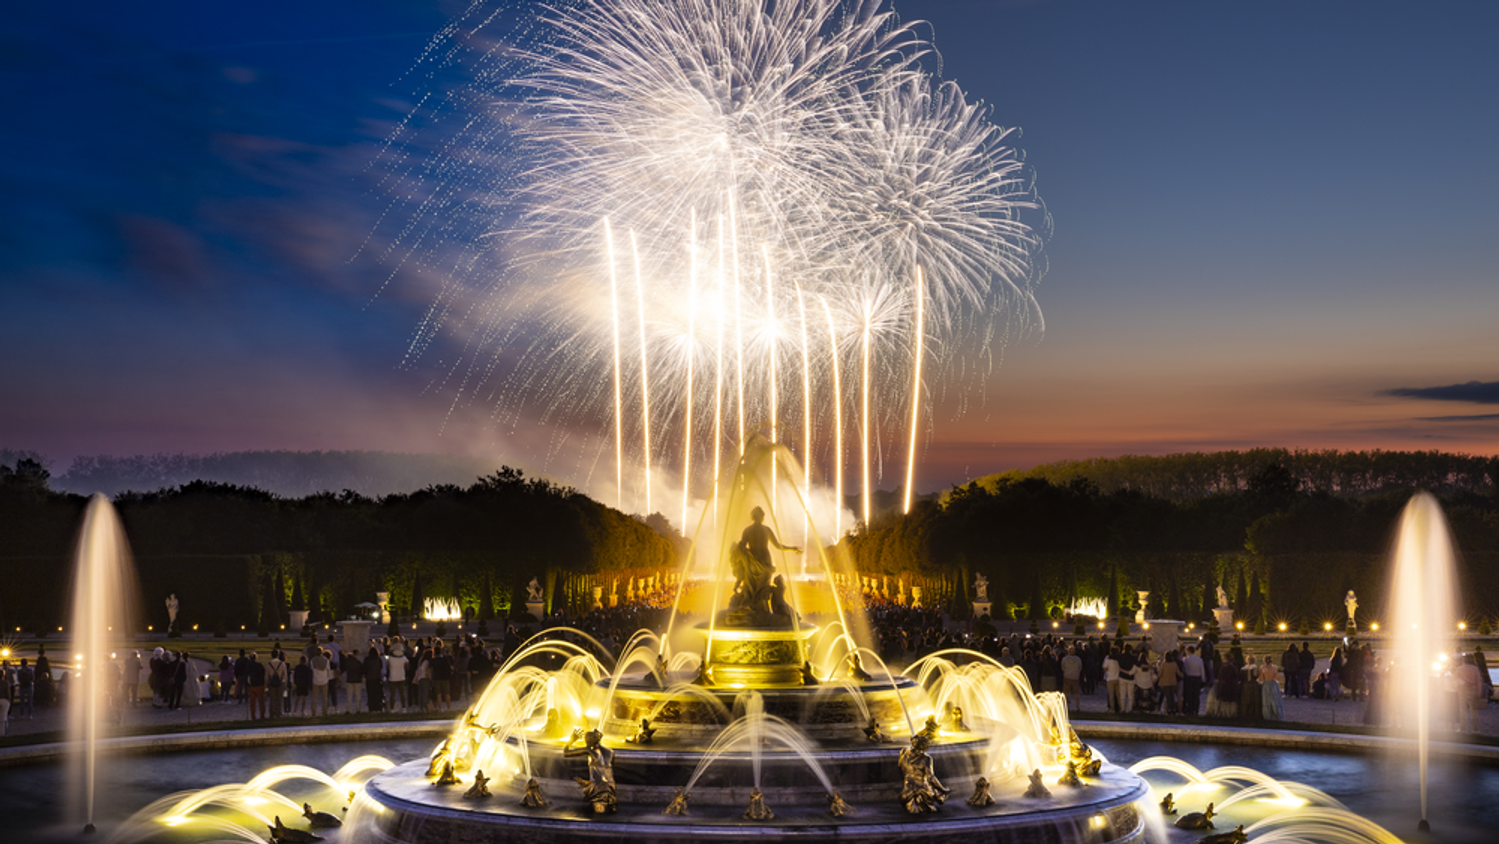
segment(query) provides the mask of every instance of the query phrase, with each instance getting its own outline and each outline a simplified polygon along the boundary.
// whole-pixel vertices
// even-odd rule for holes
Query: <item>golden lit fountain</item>
[[[658,840],[747,840],[785,833],[809,840],[951,840],[960,835],[995,841],[1143,841],[1149,787],[1138,776],[1102,760],[1072,735],[1059,694],[1032,694],[1023,673],[966,650],[932,654],[896,676],[862,643],[862,617],[845,607],[839,585],[858,583],[853,572],[840,567],[810,528],[792,455],[767,441],[755,440],[705,511],[683,572],[694,588],[684,591],[666,633],[637,632],[615,662],[580,631],[552,630],[521,647],[428,760],[397,766],[370,779],[350,809],[349,822],[361,841],[460,842],[516,837],[539,842],[631,834]],[[815,565],[789,564],[803,549],[785,544],[784,535],[803,531]],[[1023,798],[1032,776],[1056,785],[1045,798]],[[464,794],[481,770],[487,776],[484,800]]]

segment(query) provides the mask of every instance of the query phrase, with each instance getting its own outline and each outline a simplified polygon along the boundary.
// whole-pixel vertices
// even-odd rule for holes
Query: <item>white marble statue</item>
[[[1218,608],[1225,608],[1229,607],[1229,600],[1227,592],[1222,585],[1217,586]]]
[[[175,628],[179,609],[179,602],[174,593],[170,593],[165,602],[169,617],[169,630]]]
[[[989,581],[982,573],[976,574],[974,585],[976,596],[975,600],[984,601],[988,600],[987,589]]]
[[[1358,607],[1358,603],[1356,595],[1353,590],[1349,590],[1344,601],[1348,618],[1348,624],[1351,626],[1355,624],[1355,614]]]
[[[528,594],[528,602],[533,603],[541,603],[544,599],[543,588],[536,577],[533,577],[527,586]]]

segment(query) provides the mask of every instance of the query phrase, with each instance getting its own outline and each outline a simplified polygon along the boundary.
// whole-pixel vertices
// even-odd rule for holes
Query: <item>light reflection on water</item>
[[[1287,749],[1100,739],[1091,743],[1115,762],[1125,765],[1155,755],[1175,756],[1203,770],[1232,765],[1248,766],[1279,779],[1295,781],[1325,791],[1358,813],[1411,840],[1418,809],[1417,775],[1413,764],[1380,756]],[[353,742],[221,750],[131,757],[109,764],[101,782],[101,828],[170,793],[222,783],[243,782],[274,765],[299,764],[331,772],[361,754],[380,754],[398,763],[428,756],[434,743],[429,737],[381,742]],[[1431,817],[1435,831],[1432,840],[1462,844],[1490,843],[1499,824],[1499,769],[1439,758],[1431,770]],[[19,844],[77,839],[77,829],[60,827],[64,770],[59,764],[0,769],[0,817],[6,818],[6,841]],[[1149,776],[1169,788],[1175,785],[1170,777]]]
[[[1136,760],[1158,755],[1177,757],[1203,770],[1230,765],[1241,765],[1286,780],[1317,788],[1344,803],[1351,811],[1368,818],[1408,840],[1420,840],[1414,833],[1419,814],[1419,775],[1413,759],[1373,754],[1357,754],[1260,747],[1102,739],[1089,741],[1112,761],[1127,765]],[[1499,768],[1437,757],[1433,760],[1430,771],[1429,814],[1433,827],[1433,840],[1457,844],[1492,844],[1499,825]],[[1152,774],[1146,778],[1157,785],[1174,781]],[[1183,811],[1197,811],[1195,804]]]
[[[99,829],[107,832],[116,822],[157,799],[179,791],[227,783],[244,782],[275,765],[301,764],[329,773],[363,754],[380,754],[399,764],[429,755],[436,741],[430,738],[292,745],[173,753],[108,759],[99,773]],[[0,814],[5,820],[4,840],[9,844],[78,839],[78,829],[58,825],[64,811],[65,766],[53,764],[0,769]]]

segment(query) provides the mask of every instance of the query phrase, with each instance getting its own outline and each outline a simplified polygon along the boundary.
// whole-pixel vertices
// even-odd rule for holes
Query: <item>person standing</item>
[[[1278,671],[1270,655],[1265,655],[1260,671],[1259,681],[1261,685],[1262,703],[1262,717],[1268,721],[1278,721],[1283,720],[1282,692],[1277,682]]]
[[[406,683],[407,685],[406,669],[409,661],[404,654],[404,648],[397,642],[392,644],[390,653],[385,661],[386,699],[391,711],[404,711],[407,707]]]
[[[1162,699],[1161,711],[1166,714],[1175,715],[1179,712],[1178,683],[1182,675],[1175,650],[1168,652],[1161,662],[1157,679],[1157,683]]]
[[[320,714],[324,716],[328,715],[329,699],[328,695],[331,670],[329,656],[326,650],[319,649],[310,662],[312,673],[312,713],[315,717]]]
[[[1120,712],[1129,713],[1133,711],[1136,690],[1135,677],[1135,666],[1144,660],[1137,658],[1132,645],[1124,645],[1118,658],[1119,672]]]
[[[268,717],[266,697],[266,672],[264,664],[260,663],[256,653],[250,652],[247,673],[248,700],[249,706],[250,720],[263,719]]]
[[[312,686],[313,676],[311,667],[305,654],[301,654],[297,665],[292,669],[293,699],[293,713],[300,715],[307,713],[307,702]]]
[[[1205,681],[1205,666],[1202,657],[1198,655],[1196,645],[1187,645],[1187,654],[1183,661],[1182,669],[1183,681],[1183,692],[1182,713],[1194,717],[1200,713],[1201,692]]]
[[[451,689],[453,677],[453,663],[451,658],[447,653],[442,642],[438,640],[428,666],[432,677],[432,693],[435,699],[435,705],[438,711],[446,711],[449,707],[451,699]]]
[[[22,658],[17,673],[18,701],[18,719],[32,720],[34,713],[34,698],[35,690],[34,671],[26,658]]]
[[[1300,656],[1293,642],[1287,644],[1287,648],[1280,657],[1281,667],[1284,674],[1286,685],[1284,694],[1288,697],[1300,697],[1299,690],[1299,678]]]
[[[1459,716],[1458,727],[1461,732],[1473,732],[1475,714],[1478,707],[1486,702],[1482,700],[1483,686],[1475,658],[1472,654],[1467,654],[1462,657],[1462,662],[1453,673]]]
[[[168,704],[167,709],[174,710],[180,708],[184,690],[187,683],[189,668],[185,653],[174,653],[169,663],[170,681],[167,694]]]
[[[1335,647],[1330,659],[1326,685],[1328,698],[1335,702],[1342,699],[1342,688],[1341,684],[1344,665],[1343,651],[1342,647]]]
[[[12,687],[10,662],[7,660],[0,663],[0,738],[8,733],[8,720],[11,703]]]
[[[1312,678],[1316,663],[1316,658],[1310,649],[1308,641],[1303,641],[1299,657],[1298,679],[1297,679],[1299,695],[1303,697],[1313,697]]]
[[[361,698],[364,692],[364,664],[362,659],[356,652],[352,652],[342,657],[341,662],[345,693],[345,701],[349,714],[359,712],[361,704]]]
[[[1060,668],[1062,676],[1062,690],[1064,697],[1075,711],[1080,711],[1080,686],[1083,667],[1083,662],[1081,657],[1077,655],[1075,646],[1069,646],[1066,655],[1060,660]]]
[[[1120,673],[1119,650],[1117,646],[1111,648],[1108,655],[1103,662],[1104,678],[1107,690],[1107,709],[1112,712],[1119,712],[1121,696],[1120,691]]]
[[[284,715],[285,708],[286,690],[289,672],[281,651],[274,648],[267,666],[267,693],[269,700],[269,714],[272,719],[279,718]]]
[[[385,708],[385,700],[383,692],[384,680],[383,674],[385,663],[376,647],[371,645],[364,659],[363,670],[368,710],[372,712],[382,712]]]

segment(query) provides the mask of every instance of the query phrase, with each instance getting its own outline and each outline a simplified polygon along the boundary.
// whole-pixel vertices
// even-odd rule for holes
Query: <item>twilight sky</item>
[[[1048,330],[1009,346],[980,406],[960,418],[940,407],[916,485],[930,491],[985,473],[1067,457],[1268,446],[1499,451],[1499,159],[1492,152],[1499,129],[1499,4],[1467,3],[1293,2],[1233,3],[920,0],[896,4],[905,17],[931,21],[946,76],[993,106],[995,122],[1017,126],[1056,226],[1039,295]],[[388,203],[371,163],[418,87],[405,74],[432,34],[466,3],[369,0],[17,4],[0,30],[0,315],[0,446],[45,452],[60,473],[75,454],[348,448],[489,455],[585,484],[588,462],[559,447],[566,421],[492,428],[484,402],[453,404],[440,344],[412,362],[406,346],[441,280],[431,268],[382,266],[364,245]]]

